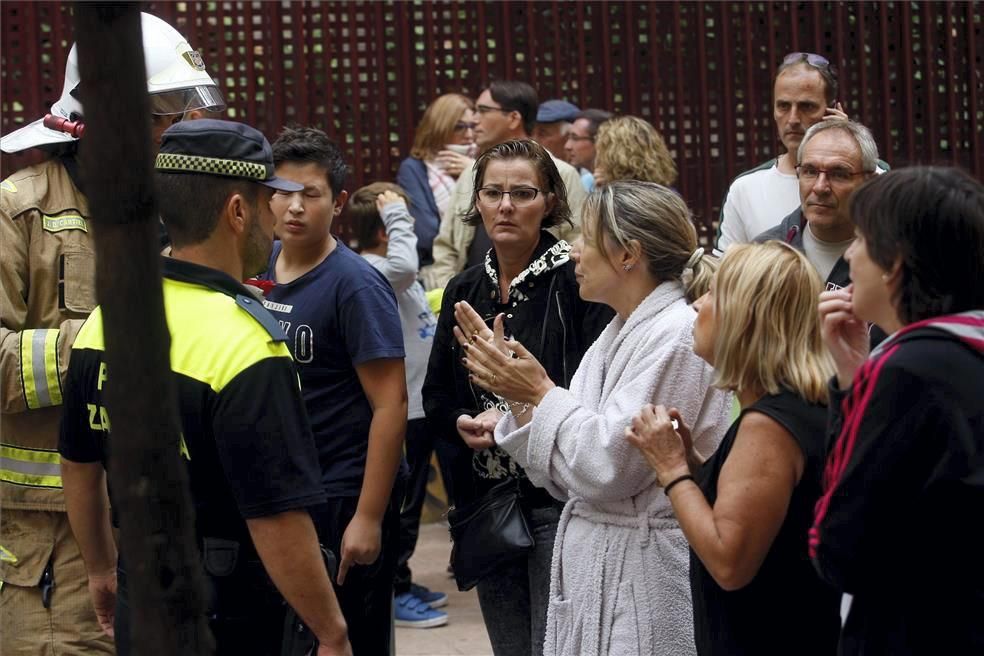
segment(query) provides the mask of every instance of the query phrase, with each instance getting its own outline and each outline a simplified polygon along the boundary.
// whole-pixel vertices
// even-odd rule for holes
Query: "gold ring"
[[[490,381],[490,382],[493,386],[495,384],[496,374],[494,373],[493,372]]]

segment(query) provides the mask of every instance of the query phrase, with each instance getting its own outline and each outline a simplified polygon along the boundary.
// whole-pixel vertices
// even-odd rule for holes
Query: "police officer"
[[[75,155],[78,140],[84,133],[84,111],[78,99],[79,78],[75,46],[67,60],[64,89],[48,116],[0,138],[0,148],[7,154],[37,147],[49,155],[45,162],[22,170],[0,183],[0,280],[2,287],[0,306],[0,383],[2,387],[2,417],[0,423],[0,492],[3,513],[0,536],[0,654],[10,655],[50,653],[67,654],[112,653],[112,641],[100,630],[88,598],[84,567],[66,517],[56,436],[62,403],[62,382],[75,334],[95,304],[94,261],[87,200],[82,192]],[[153,16],[142,13],[142,32],[154,137],[158,144],[163,129],[178,121],[225,108],[222,95],[206,71],[201,57],[173,27]]]
[[[318,457],[286,338],[277,321],[239,281],[265,270],[272,249],[275,218],[269,206],[274,191],[301,192],[304,186],[275,177],[271,146],[259,131],[240,123],[208,119],[175,125],[165,132],[156,164],[162,218],[172,241],[171,257],[163,259],[165,312],[171,337],[170,354],[182,421],[180,449],[188,470],[202,563],[211,590],[208,612],[218,654],[281,655],[285,637],[285,599],[320,641],[319,655],[350,653],[345,623],[333,591],[308,510],[325,503]],[[114,376],[104,365],[102,313],[96,308],[77,335],[65,386],[65,412],[59,444],[69,516],[89,572],[99,578],[90,588],[97,614],[108,627],[113,611],[118,654],[129,654],[129,619],[125,595],[126,553],[121,555],[116,582],[105,575],[116,563],[103,470],[112,433],[103,402],[103,384]]]

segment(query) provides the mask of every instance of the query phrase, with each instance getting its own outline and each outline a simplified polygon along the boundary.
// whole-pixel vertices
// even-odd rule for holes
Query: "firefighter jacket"
[[[85,318],[95,306],[95,267],[87,201],[60,160],[54,159],[22,170],[0,183],[0,279],[2,286],[0,305],[0,379],[2,386],[2,422],[0,426],[0,498],[5,509],[65,511],[57,446],[62,399],[62,383],[68,367],[72,343]]]

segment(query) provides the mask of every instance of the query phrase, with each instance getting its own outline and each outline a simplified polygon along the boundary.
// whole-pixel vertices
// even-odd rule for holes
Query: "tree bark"
[[[97,292],[104,318],[105,359],[107,366],[106,402],[111,422],[109,478],[120,529],[120,559],[126,572],[132,632],[131,653],[165,656],[212,653],[212,641],[205,616],[204,587],[194,535],[194,518],[185,467],[180,459],[177,398],[169,361],[170,340],[164,313],[152,164],[156,153],[151,138],[139,3],[75,3],[81,96],[85,110],[86,133],[80,147],[81,169],[92,215],[97,264]]]

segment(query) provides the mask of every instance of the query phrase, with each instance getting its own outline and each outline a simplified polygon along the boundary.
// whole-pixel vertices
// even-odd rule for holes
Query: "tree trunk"
[[[120,549],[131,609],[132,653],[167,656],[209,654],[213,647],[204,612],[203,579],[194,538],[194,519],[186,472],[179,455],[179,423],[175,387],[169,364],[170,341],[164,314],[152,170],[155,147],[151,142],[149,102],[147,98],[139,3],[75,3],[81,94],[85,112],[86,133],[80,148],[81,170],[91,210],[97,261],[97,292],[104,318],[105,359],[107,366],[106,402],[111,422],[109,477],[121,532]]]

